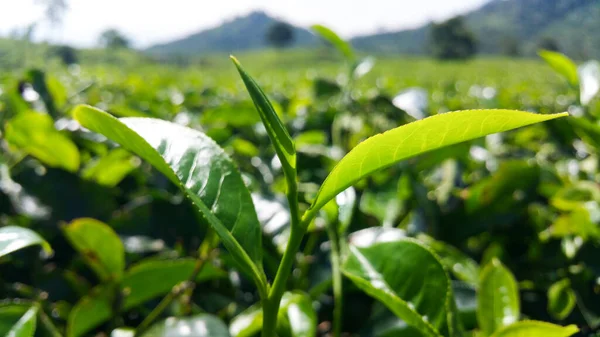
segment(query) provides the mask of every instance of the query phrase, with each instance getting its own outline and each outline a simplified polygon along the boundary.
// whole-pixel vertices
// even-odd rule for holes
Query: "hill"
[[[466,14],[465,19],[468,26],[477,36],[480,46],[480,52],[486,54],[502,54],[509,43],[516,43],[520,48],[523,54],[530,55],[534,53],[540,40],[546,37],[553,37],[566,53],[578,58],[600,57],[600,40],[597,35],[592,33],[600,30],[600,3],[596,0],[492,0],[479,9]],[[424,54],[427,50],[427,42],[430,25],[426,25],[418,29],[359,37],[352,40],[353,45],[359,49],[380,53]]]
[[[145,50],[151,54],[160,55],[172,54],[185,55],[240,51],[258,49],[266,47],[265,35],[270,26],[279,20],[275,19],[260,11],[255,11],[246,16],[236,18],[226,22],[217,27],[199,32],[178,40],[149,47]],[[315,45],[318,40],[308,30],[298,27],[294,27],[294,31],[295,41],[293,46],[300,47]]]

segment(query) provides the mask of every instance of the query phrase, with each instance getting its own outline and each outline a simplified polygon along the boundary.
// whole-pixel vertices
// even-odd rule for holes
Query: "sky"
[[[60,26],[51,26],[44,22],[44,6],[40,4],[41,0],[0,0],[0,36],[6,36],[16,28],[24,28],[34,22],[38,22],[35,39],[74,45],[78,47],[92,47],[96,45],[101,31],[110,28],[116,28],[128,36],[137,47],[145,47],[157,43],[169,41],[215,26],[224,21],[257,10],[263,10],[273,16],[299,26],[307,27],[313,24],[322,24],[331,28],[344,37],[349,37],[368,34],[384,30],[393,30],[415,28],[431,21],[439,21],[463,13],[481,6],[487,0],[298,0],[100,0],[66,0],[69,7]]]

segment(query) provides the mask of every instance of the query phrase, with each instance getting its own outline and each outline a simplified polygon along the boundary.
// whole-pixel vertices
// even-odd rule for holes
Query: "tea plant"
[[[333,112],[311,111],[312,115],[292,115],[284,100],[271,101],[236,59],[232,60],[254,105],[249,114],[244,104],[222,100],[208,90],[200,121],[180,112],[172,123],[167,112],[155,107],[154,118],[133,109],[110,106],[109,113],[89,105],[68,102],[41,71],[28,74],[39,100],[25,101],[14,91],[8,91],[11,114],[4,127],[5,142],[12,147],[1,160],[0,189],[12,208],[8,220],[15,225],[0,228],[0,261],[6,268],[3,293],[26,300],[0,303],[0,332],[17,336],[81,336],[105,332],[117,336],[312,336],[330,334],[453,336],[472,334],[484,336],[569,336],[577,332],[576,321],[587,334],[597,325],[592,309],[594,273],[588,258],[575,253],[584,247],[578,237],[593,242],[597,237],[590,203],[597,199],[597,187],[564,178],[561,161],[571,160],[575,132],[586,142],[595,142],[594,123],[576,129],[582,118],[559,119],[563,114],[540,114],[504,109],[462,110],[415,120],[389,103],[385,95],[361,102],[353,93],[360,74],[368,70],[347,43],[322,26],[313,28],[344,56],[346,79],[333,94],[325,95]],[[57,179],[65,190],[71,183],[87,193],[49,192],[52,207],[40,203],[26,183]],[[46,257],[53,253],[48,242],[28,228],[34,218],[45,225],[34,227],[52,243],[56,256],[41,267],[34,246],[41,246]],[[148,226],[161,218],[150,237],[134,236],[129,224]],[[522,129],[501,140],[488,136],[483,150],[481,137],[543,122],[547,123]],[[383,127],[390,119],[398,126],[369,138],[365,134]],[[31,286],[13,280],[15,271],[32,269],[32,275],[21,275]],[[532,298],[545,304],[543,315],[531,309]],[[183,100],[190,110],[200,101],[191,93]],[[150,88],[133,93],[142,101],[148,100]],[[172,236],[174,231],[180,238],[167,243],[151,238]],[[46,234],[60,220],[60,235]],[[562,246],[552,250],[552,238],[562,238]],[[580,312],[586,322],[566,318]],[[160,96],[151,104],[170,106]],[[29,111],[36,105],[50,114]],[[388,112],[372,114],[374,105]],[[57,291],[47,292],[51,284],[60,284]],[[352,124],[358,120],[364,128],[358,131]],[[526,161],[512,154],[525,152]],[[232,292],[237,301],[223,299]],[[94,95],[80,94],[92,103]],[[71,250],[60,252],[61,242]],[[546,319],[558,325],[526,318]],[[219,110],[211,100],[226,107]],[[261,146],[267,138],[271,147]],[[330,320],[331,328],[320,326]]]

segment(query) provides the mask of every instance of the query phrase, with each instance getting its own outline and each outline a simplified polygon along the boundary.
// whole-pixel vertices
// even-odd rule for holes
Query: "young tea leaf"
[[[111,227],[97,220],[86,218],[82,218],[73,221],[62,228],[65,235],[74,248],[79,252],[90,267],[98,276],[102,280],[107,281],[112,280],[116,281],[122,278],[125,267],[125,256],[123,244],[117,235]]]
[[[567,113],[544,115],[511,110],[467,110],[440,114],[407,124],[367,139],[350,151],[334,168],[322,185],[311,207],[305,214],[304,219],[311,219],[319,209],[338,194],[361,179],[378,170],[389,166],[399,161],[442,147],[474,139],[490,134],[504,131],[561,117],[567,116]]]
[[[377,229],[376,240],[364,240],[365,246],[356,246],[359,240],[353,239],[355,243],[350,245],[349,254],[342,267],[343,273],[359,288],[385,305],[407,324],[419,329],[424,336],[451,336],[455,334],[454,301],[450,281],[441,263],[432,252],[413,239],[403,238],[391,228],[388,235]]]
[[[503,327],[508,326],[518,321],[520,314],[520,308],[518,288],[515,278],[509,270],[505,268],[499,260],[493,259],[484,269],[481,274],[478,296],[478,305],[477,316],[480,328],[484,336],[489,336]]]
[[[48,255],[52,253],[52,250],[49,244],[43,238],[33,231],[29,229],[15,226],[8,226],[0,228],[0,257],[29,246],[36,245],[40,245]]]
[[[36,329],[37,314],[39,310],[37,306],[33,306],[22,315],[19,320],[6,331],[1,331],[6,329],[1,325],[5,325],[0,321],[0,333],[4,332],[3,336],[12,337],[33,337]],[[5,310],[10,312],[11,308],[4,308],[0,309],[0,320],[4,320],[2,309],[6,309]],[[15,308],[15,311],[20,308]],[[6,320],[10,322],[10,319]]]
[[[545,50],[540,50],[538,53],[541,58],[551,67],[559,74],[565,78],[572,86],[576,87],[579,85],[579,81],[577,65],[569,58],[563,54],[556,52]]]
[[[532,336],[555,337],[568,337],[578,332],[580,330],[574,325],[570,325],[564,327],[550,323],[534,321],[521,321],[503,328],[492,335],[492,337],[517,337]]]
[[[333,46],[345,57],[348,62],[354,62],[355,58],[354,52],[350,44],[342,39],[334,32],[330,29],[324,26],[320,25],[312,25],[311,30],[318,34],[321,38],[329,43]]]
[[[261,229],[251,197],[234,163],[214,141],[202,133],[173,123],[151,118],[126,118],[118,119],[100,110],[87,106],[78,106],[74,112],[74,116],[84,127],[101,134],[118,143],[150,163],[185,192],[215,230],[243,272],[252,277],[261,291],[266,289],[264,273],[262,269],[262,238]]]
[[[296,175],[296,152],[294,144],[287,130],[279,118],[275,110],[267,97],[253,78],[244,70],[239,62],[235,57],[230,56],[235,65],[252,99],[270,138],[272,143],[281,162],[284,172],[289,179],[295,179]]]

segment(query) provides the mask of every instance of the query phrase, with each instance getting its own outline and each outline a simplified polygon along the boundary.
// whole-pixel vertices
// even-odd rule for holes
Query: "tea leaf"
[[[492,335],[492,337],[524,337],[533,336],[556,337],[568,337],[578,332],[579,330],[576,325],[571,325],[564,327],[550,323],[534,321],[521,321],[523,322],[518,322],[503,328]]]
[[[324,26],[320,25],[314,25],[310,28],[316,33],[323,39],[328,42],[336,48],[348,61],[353,62],[355,58],[354,52],[350,44],[342,39],[334,32],[328,28]]]
[[[121,280],[125,267],[124,247],[120,239],[111,227],[99,221],[88,218],[81,219],[77,219],[62,228],[65,235],[74,248],[81,254],[86,262],[94,271],[100,279],[105,281],[112,280]]]
[[[14,319],[14,315],[23,309],[19,306],[8,306],[0,308],[0,334],[9,337],[33,337],[36,329],[36,324],[38,308],[37,306],[32,306],[11,326],[9,326]]]
[[[171,317],[155,324],[147,331],[140,336],[143,337],[161,337],[165,336],[174,337],[184,337],[188,336],[201,337],[230,337],[227,327],[218,317],[208,314],[201,314],[189,317]]]
[[[577,65],[569,58],[563,54],[556,52],[545,50],[538,51],[538,55],[551,67],[559,74],[565,78],[570,84],[576,87],[579,85],[579,81]]]
[[[36,245],[40,245],[47,254],[53,253],[49,244],[43,238],[33,231],[29,229],[15,226],[8,226],[0,228],[0,257],[29,246]]]
[[[401,237],[391,232],[389,236],[378,231],[376,240],[365,240],[366,245],[357,246],[356,242],[362,241],[354,239],[349,248],[349,254],[342,267],[342,272],[363,291],[380,301],[406,323],[418,329],[426,336],[453,335],[455,330],[454,323],[453,298],[450,281],[442,265],[435,255],[415,240]],[[368,245],[368,241],[375,242]]]
[[[478,305],[477,316],[480,329],[485,336],[489,336],[503,327],[508,326],[518,321],[520,313],[520,309],[518,287],[515,279],[511,272],[503,266],[499,260],[494,259],[482,270],[478,296]]]
[[[148,118],[127,118],[117,119],[102,111],[88,106],[79,106],[74,112],[75,118],[85,127],[102,134],[149,162],[185,192],[215,230],[244,273],[252,277],[261,290],[265,289],[265,277],[262,268],[262,237],[261,230],[250,195],[237,169],[231,160],[217,144],[201,132],[161,120]]]
[[[321,186],[316,198],[304,217],[309,218],[315,215],[317,211],[340,192],[372,173],[380,169],[385,168],[399,161],[442,147],[478,138],[490,134],[509,130],[528,125],[569,115],[566,113],[543,115],[511,110],[466,110],[437,115],[404,125],[367,139],[354,148],[337,164]]]
[[[564,279],[553,284],[548,290],[548,312],[558,320],[564,320],[572,311],[576,304],[576,296],[574,291],[571,287],[569,279]]]

